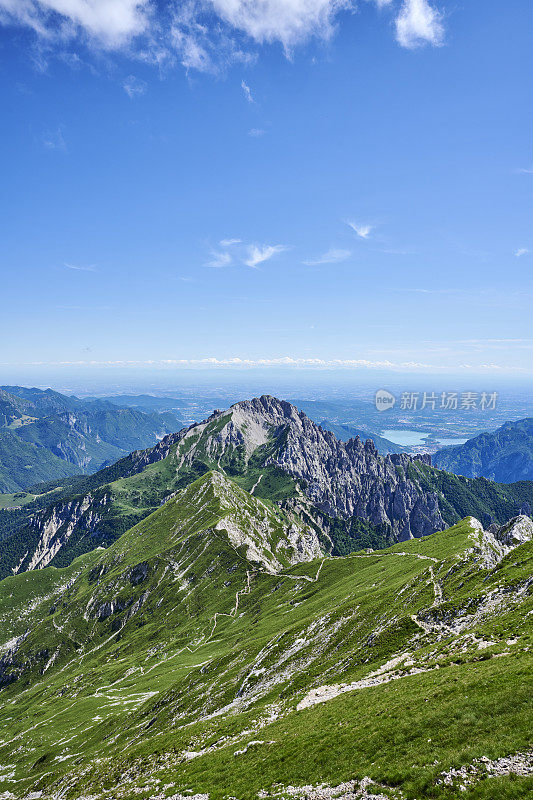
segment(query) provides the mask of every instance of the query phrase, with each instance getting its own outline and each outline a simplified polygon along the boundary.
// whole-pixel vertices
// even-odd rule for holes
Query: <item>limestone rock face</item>
[[[506,547],[513,548],[525,542],[533,540],[533,522],[528,516],[521,514],[511,519],[506,523],[500,527],[496,527],[494,534],[497,540]]]
[[[17,566],[12,570],[15,574],[20,571],[36,569],[41,569],[47,566],[58,552],[68,541],[75,530],[82,528],[89,535],[97,527],[108,500],[107,494],[97,500],[89,493],[82,497],[69,502],[55,504],[45,511],[34,515],[30,521],[30,526],[38,536],[37,544],[34,548],[30,548]]]
[[[304,482],[306,495],[321,511],[333,517],[361,517],[373,523],[390,525],[399,539],[404,540],[416,536],[427,535],[446,527],[440,511],[436,494],[422,491],[407,475],[408,464],[417,460],[427,464],[427,457],[413,459],[405,454],[381,457],[370,439],[364,443],[357,437],[345,443],[338,440],[333,434],[317,425],[290,403],[267,396],[248,401],[240,402],[230,409],[232,416],[231,425],[233,436],[245,443],[247,454],[271,438],[277,439],[279,444],[265,462],[265,466],[275,465],[293,477]],[[248,432],[254,430],[254,441],[250,442]],[[235,434],[235,427],[241,432],[242,439]]]
[[[518,515],[501,526],[493,523],[488,530],[484,530],[480,522],[474,518],[470,518],[471,524],[475,532],[486,568],[493,568],[510,552],[523,543],[533,539],[533,522],[527,515]]]

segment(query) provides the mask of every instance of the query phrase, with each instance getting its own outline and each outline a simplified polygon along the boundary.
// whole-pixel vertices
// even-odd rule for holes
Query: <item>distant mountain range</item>
[[[480,434],[462,445],[445,448],[432,455],[432,463],[441,469],[471,478],[481,477],[505,483],[528,480],[533,480],[533,417],[513,422],[508,422],[493,432]]]
[[[60,479],[78,473],[89,473],[115,461],[130,451],[152,445],[167,434],[182,428],[182,420],[174,413],[145,412],[136,408],[121,408],[107,400],[82,400],[53,391],[15,386],[0,387],[0,492],[18,492],[42,482]]]
[[[190,408],[192,402],[181,399],[169,397],[158,397],[146,394],[136,395],[120,394],[116,395],[103,396],[98,398],[86,398],[87,401],[91,400],[99,402],[106,402],[122,408],[133,408],[144,411],[157,412],[171,411],[180,413]]]

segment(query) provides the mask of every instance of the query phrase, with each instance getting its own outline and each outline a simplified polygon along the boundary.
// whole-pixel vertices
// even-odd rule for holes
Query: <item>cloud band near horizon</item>
[[[95,360],[61,361],[47,362],[41,361],[18,363],[0,362],[0,367],[78,367],[125,368],[130,367],[159,369],[184,368],[268,368],[274,367],[289,368],[376,370],[405,371],[429,371],[439,373],[448,373],[452,371],[494,372],[501,373],[506,371],[525,373],[529,371],[524,368],[492,363],[470,364],[460,363],[453,368],[448,365],[438,365],[413,361],[394,362],[389,360],[372,361],[365,359],[342,359],[302,358],[286,356],[275,358],[263,358],[253,359],[237,357],[227,358],[208,357],[195,359],[184,359],[112,360],[101,361]]]

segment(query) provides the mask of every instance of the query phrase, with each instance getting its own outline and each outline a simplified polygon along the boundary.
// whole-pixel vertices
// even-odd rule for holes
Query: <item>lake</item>
[[[403,446],[413,447],[427,444],[426,439],[430,434],[408,429],[393,429],[382,431],[381,436],[396,444]],[[441,438],[437,437],[430,442],[441,446],[458,445],[465,443],[468,439],[466,438]]]
[[[406,429],[401,429],[397,430],[384,430],[380,435],[396,444],[404,446],[417,446],[425,443],[425,440],[428,435],[427,433]]]

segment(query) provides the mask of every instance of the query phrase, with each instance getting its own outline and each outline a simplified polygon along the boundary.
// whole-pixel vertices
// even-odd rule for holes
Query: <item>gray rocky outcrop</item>
[[[370,439],[363,443],[358,437],[343,444],[333,434],[317,425],[290,403],[265,396],[253,400],[241,402],[232,407],[232,423],[241,431],[241,440],[246,439],[247,429],[254,428],[256,442],[263,443],[269,436],[279,439],[279,445],[265,461],[265,465],[275,465],[293,477],[303,482],[306,495],[321,511],[333,517],[361,517],[376,525],[389,524],[399,540],[403,540],[432,533],[446,527],[435,493],[422,491],[416,483],[407,477],[409,465],[417,462],[429,464],[429,457],[413,458],[403,454],[381,457]],[[237,442],[236,432],[232,429],[230,437]],[[263,431],[263,437],[257,436],[257,431]]]

